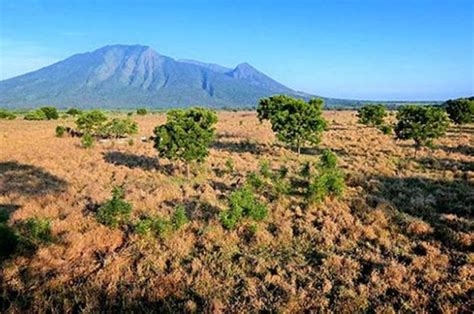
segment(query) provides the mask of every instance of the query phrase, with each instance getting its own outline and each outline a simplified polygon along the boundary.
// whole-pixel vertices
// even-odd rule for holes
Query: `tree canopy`
[[[308,103],[302,99],[298,99],[283,95],[279,95],[261,99],[257,111],[258,117],[260,121],[269,120],[273,130],[276,134],[278,139],[283,142],[296,147],[298,154],[302,146],[308,143],[316,145],[320,142],[322,133],[327,128],[327,121],[322,117],[323,99],[311,99]]]
[[[358,122],[365,125],[376,126],[381,126],[384,122],[384,120],[387,115],[387,111],[385,106],[381,104],[368,104],[370,105],[365,105],[359,109],[357,115],[359,119]]]
[[[461,98],[452,100],[448,100],[444,105],[449,116],[452,121],[456,124],[460,125],[474,122],[474,98],[472,97],[470,98]]]
[[[214,125],[217,121],[217,115],[212,111],[202,108],[192,108],[185,110],[173,110],[168,112],[166,123],[155,128],[154,132],[155,136],[155,142],[154,146],[158,151],[160,156],[173,160],[178,160],[187,163],[187,172],[189,176],[189,163],[193,161],[201,162],[209,155],[209,147],[214,137],[215,130]]]

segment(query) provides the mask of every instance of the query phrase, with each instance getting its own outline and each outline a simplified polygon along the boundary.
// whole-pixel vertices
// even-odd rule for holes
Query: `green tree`
[[[17,116],[13,113],[4,109],[0,109],[0,119],[10,120],[14,120],[16,117]]]
[[[146,111],[148,110],[144,108],[140,108],[136,110],[136,113],[139,115],[145,115],[149,112]]]
[[[56,120],[60,117],[59,116],[58,112],[56,108],[51,106],[47,106],[45,107],[41,107],[39,110],[43,111],[45,115],[47,120]]]
[[[55,130],[56,136],[59,137],[63,137],[65,133],[66,129],[64,126],[60,125],[58,125]]]
[[[76,124],[79,130],[85,133],[94,134],[103,127],[103,124],[107,121],[107,117],[102,111],[98,110],[93,110],[86,112],[82,113],[76,120]]]
[[[406,140],[411,139],[415,141],[415,157],[416,155],[416,151],[422,146],[429,146],[432,144],[432,140],[440,137],[444,135],[449,124],[449,120],[444,109],[426,106],[410,105],[400,107],[397,113],[397,117],[398,121],[395,127],[395,132],[398,139]]]
[[[323,100],[319,99],[311,99],[308,103],[301,99],[297,99],[283,95],[279,95],[266,98],[260,100],[257,110],[258,117],[260,121],[269,120],[272,126],[272,130],[276,133],[279,140],[290,145],[294,145],[299,155],[302,145],[309,143],[316,146],[320,141],[323,132],[327,126],[327,122],[322,116]]]
[[[186,163],[186,173],[189,178],[189,164],[194,161],[201,162],[208,156],[210,144],[214,138],[214,134],[215,130],[214,125],[217,121],[217,117],[214,112],[203,108],[192,108],[187,110],[173,110],[168,112],[166,123],[155,128],[154,132],[155,136],[155,141],[154,146],[158,151],[160,156],[173,160],[177,160]]]
[[[460,99],[448,100],[444,105],[449,116],[452,121],[456,124],[460,125],[474,122],[474,98],[458,98]]]
[[[28,112],[24,117],[25,120],[47,120],[47,118],[45,112],[39,109],[31,112]]]
[[[83,112],[80,110],[75,108],[71,108],[67,110],[66,113],[67,114],[73,116],[79,115]]]
[[[359,118],[358,122],[365,125],[374,126],[381,126],[384,122],[384,120],[387,115],[387,111],[384,105],[380,104],[375,104],[373,105],[365,105],[358,110],[357,117]]]

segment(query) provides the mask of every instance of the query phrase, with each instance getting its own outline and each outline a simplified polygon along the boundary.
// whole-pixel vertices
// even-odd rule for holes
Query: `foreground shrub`
[[[23,241],[27,241],[28,244],[37,247],[41,244],[46,243],[54,241],[53,240],[50,221],[46,219],[33,218],[29,218],[23,222],[19,223],[17,227],[19,233],[23,239]]]
[[[124,194],[123,189],[119,187],[115,187],[112,192],[112,198],[104,203],[99,209],[97,213],[97,220],[101,223],[105,225],[113,227],[117,227],[128,222],[132,209],[132,205],[124,200]]]
[[[384,120],[387,115],[387,111],[385,105],[380,104],[372,105],[365,105],[359,109],[357,114],[358,122],[365,125],[374,126],[379,126],[383,124]]]
[[[460,99],[448,100],[444,105],[445,107],[450,119],[456,124],[460,125],[474,122],[474,98],[458,98]]]
[[[159,217],[145,217],[141,218],[135,226],[135,232],[141,235],[148,235],[157,236],[163,238],[171,234],[172,232],[180,229],[189,222],[185,209],[182,205],[178,205],[170,220]]]
[[[81,137],[81,143],[82,147],[87,148],[92,148],[94,145],[94,139],[91,134],[87,133]]]
[[[0,109],[0,121],[1,119],[8,120],[14,120],[16,117],[17,116],[13,113],[4,109]]]
[[[297,99],[283,95],[279,95],[261,99],[257,110],[259,121],[269,120],[272,126],[272,130],[276,133],[278,139],[283,142],[295,146],[299,155],[301,147],[307,143],[314,145],[318,144],[321,140],[322,132],[327,128],[327,123],[322,116],[323,100],[319,99],[313,99],[307,102],[301,99]]]
[[[186,172],[188,178],[189,176],[189,163],[194,161],[201,162],[209,155],[209,147],[214,137],[214,125],[217,121],[217,117],[214,112],[203,108],[192,108],[187,110],[173,110],[168,112],[166,123],[155,128],[154,132],[155,136],[155,142],[154,146],[162,157],[183,162],[186,164]]]
[[[147,109],[143,108],[140,108],[136,110],[137,115],[142,115],[142,116],[147,114],[147,112],[148,114]]]
[[[326,149],[322,153],[318,167],[316,176],[310,180],[306,194],[307,200],[311,203],[317,203],[323,201],[326,196],[337,197],[342,196],[345,188],[344,175],[337,165],[337,156],[331,151]]]
[[[66,129],[64,126],[59,125],[57,126],[56,127],[55,132],[57,137],[63,137],[65,133]]]
[[[231,193],[229,197],[229,208],[221,213],[219,217],[222,224],[226,229],[234,229],[237,224],[243,217],[247,217],[252,219],[256,221],[260,221],[266,218],[268,214],[268,210],[266,206],[258,201],[257,200],[249,188],[243,187]]]
[[[395,132],[398,139],[406,140],[411,139],[415,141],[415,156],[417,150],[422,146],[428,146],[432,145],[432,140],[440,137],[445,134],[446,131],[449,124],[449,121],[445,111],[439,108],[424,106],[409,105],[401,107],[398,111],[397,116],[398,121],[395,127]]]

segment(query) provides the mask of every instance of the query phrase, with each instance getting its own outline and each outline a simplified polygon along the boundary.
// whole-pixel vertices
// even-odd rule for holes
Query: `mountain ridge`
[[[201,105],[216,108],[220,107],[241,108],[255,106],[260,98],[278,94],[282,94],[309,99],[312,95],[296,91],[276,81],[245,62],[239,64],[233,69],[216,64],[184,59],[177,60],[159,53],[149,46],[116,44],[105,46],[89,52],[80,53],[35,71],[12,78],[0,81],[0,107],[23,108],[31,108],[46,104],[61,107],[98,108],[131,108],[143,106],[153,108],[185,107],[193,105]],[[326,102],[330,102],[334,99],[325,98]]]

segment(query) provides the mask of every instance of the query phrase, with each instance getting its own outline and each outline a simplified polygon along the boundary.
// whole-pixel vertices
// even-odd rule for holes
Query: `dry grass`
[[[346,175],[347,188],[343,199],[328,199],[322,204],[305,207],[297,196],[285,196],[272,199],[260,196],[270,209],[269,219],[258,223],[254,234],[249,232],[252,222],[244,222],[235,231],[226,231],[219,222],[218,213],[226,207],[226,198],[242,181],[246,173],[257,170],[262,160],[268,160],[273,170],[285,165],[296,172],[303,160],[318,160],[318,150],[306,151],[300,157],[275,143],[269,125],[259,124],[254,113],[219,113],[218,138],[206,163],[196,169],[191,181],[174,171],[167,160],[157,162],[152,144],[139,141],[139,136],[150,136],[154,127],[166,119],[161,115],[135,117],[141,128],[133,146],[118,142],[99,143],[91,150],[82,149],[77,138],[56,138],[54,130],[58,122],[42,121],[0,121],[0,206],[11,212],[9,225],[33,216],[51,220],[53,234],[57,240],[28,255],[16,255],[3,262],[0,277],[0,309],[7,312],[38,311],[217,311],[237,312],[263,310],[290,312],[305,310],[342,312],[377,311],[417,311],[468,312],[474,286],[473,222],[474,178],[473,127],[452,129],[435,150],[423,150],[414,160],[411,142],[397,142],[377,130],[357,125],[354,112],[324,112],[331,125],[320,148],[331,148],[338,156]],[[112,186],[124,185],[127,201],[133,203],[132,220],[144,215],[169,217],[179,203],[185,206],[192,221],[186,227],[163,239],[138,236],[128,229],[110,229],[95,221],[94,210],[109,197]],[[225,163],[232,158],[236,174],[227,173]]]

